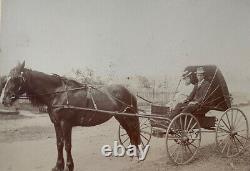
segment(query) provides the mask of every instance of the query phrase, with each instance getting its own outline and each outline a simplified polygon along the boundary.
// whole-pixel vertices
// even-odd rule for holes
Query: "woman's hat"
[[[183,79],[191,75],[193,73],[191,72],[190,72],[186,70],[186,72],[185,70],[182,74],[182,77]]]

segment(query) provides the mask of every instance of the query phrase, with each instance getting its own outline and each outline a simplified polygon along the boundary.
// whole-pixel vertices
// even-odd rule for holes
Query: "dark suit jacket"
[[[195,85],[193,90],[188,98],[188,101],[195,101],[199,103],[201,103],[206,95],[207,92],[210,84],[208,81],[204,80],[198,88],[198,83],[196,84]]]

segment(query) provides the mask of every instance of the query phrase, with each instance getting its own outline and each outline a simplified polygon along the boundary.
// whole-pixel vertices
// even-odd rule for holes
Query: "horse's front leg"
[[[66,171],[73,171],[74,169],[74,165],[72,156],[71,151],[72,144],[71,143],[72,129],[72,125],[67,121],[62,121],[61,124],[62,130],[63,128],[63,133],[65,145],[65,150],[67,154],[67,160],[66,167]]]
[[[64,165],[63,150],[64,142],[62,129],[60,124],[54,124],[55,132],[56,132],[57,146],[58,155],[57,160],[56,166],[51,170],[53,171],[63,171],[64,169]]]

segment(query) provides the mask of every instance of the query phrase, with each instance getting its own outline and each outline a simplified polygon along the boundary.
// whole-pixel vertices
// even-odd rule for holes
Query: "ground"
[[[243,154],[235,158],[230,159],[222,157],[216,150],[214,143],[214,133],[206,133],[202,134],[202,142],[200,151],[193,162],[187,165],[179,166],[174,165],[167,157],[165,139],[153,137],[150,142],[150,149],[148,154],[146,160],[139,162],[137,160],[126,157],[105,157],[101,155],[101,148],[105,143],[113,146],[114,140],[117,140],[117,136],[118,122],[114,119],[111,120],[99,126],[87,128],[85,127],[77,127],[73,129],[73,147],[72,152],[75,163],[75,170],[79,171],[86,170],[115,170],[126,171],[130,170],[145,171],[149,171],[154,170],[158,171],[173,170],[201,170],[205,171],[216,170],[220,171],[225,170],[250,170],[250,166],[249,162],[250,158],[250,150],[249,146]],[[0,171],[48,171],[53,167],[56,161],[57,153],[55,136],[53,126],[47,114],[35,114],[25,111],[20,111],[21,115],[13,116],[0,115]],[[250,111],[250,107],[241,107],[244,112]]]

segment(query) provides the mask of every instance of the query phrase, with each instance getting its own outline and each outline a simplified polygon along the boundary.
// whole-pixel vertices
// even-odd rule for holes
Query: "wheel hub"
[[[230,136],[233,137],[236,135],[237,135],[237,131],[233,131],[235,130],[231,131]]]
[[[182,139],[183,144],[184,143],[188,142],[189,138],[187,136],[183,136]]]

